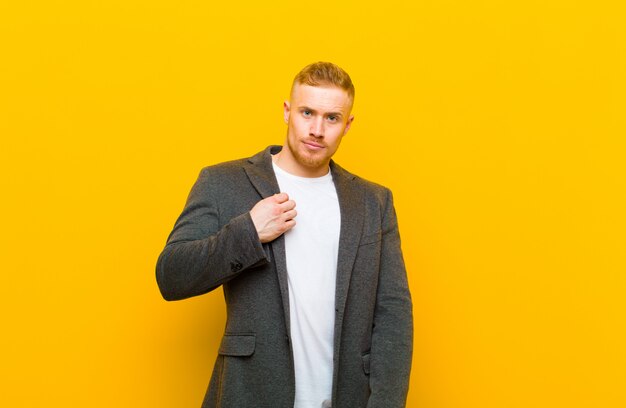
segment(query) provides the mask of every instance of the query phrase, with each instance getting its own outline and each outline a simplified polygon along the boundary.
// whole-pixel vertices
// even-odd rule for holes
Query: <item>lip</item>
[[[319,150],[323,148],[323,146],[312,142],[305,141],[303,142],[309,149],[314,150]]]

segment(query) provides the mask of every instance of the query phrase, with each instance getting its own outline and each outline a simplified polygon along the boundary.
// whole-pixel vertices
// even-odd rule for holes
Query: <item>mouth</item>
[[[306,147],[312,150],[319,150],[323,148],[324,146],[315,142],[307,141],[302,142],[304,143]]]

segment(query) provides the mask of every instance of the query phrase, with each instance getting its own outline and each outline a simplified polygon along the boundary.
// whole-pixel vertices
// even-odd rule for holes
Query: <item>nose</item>
[[[310,131],[310,135],[316,137],[323,137],[324,135],[324,125],[323,118],[321,117],[317,117],[311,123]]]

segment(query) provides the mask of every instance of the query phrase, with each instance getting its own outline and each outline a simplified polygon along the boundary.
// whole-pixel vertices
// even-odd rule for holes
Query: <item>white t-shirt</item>
[[[325,400],[329,407],[332,389],[336,275],[340,226],[340,210],[336,191],[330,170],[327,175],[317,178],[305,178],[290,174],[273,164],[274,169],[281,192],[285,192],[296,204],[296,225],[285,234],[285,243],[290,312],[291,337],[294,356],[296,391],[294,408],[321,408]]]

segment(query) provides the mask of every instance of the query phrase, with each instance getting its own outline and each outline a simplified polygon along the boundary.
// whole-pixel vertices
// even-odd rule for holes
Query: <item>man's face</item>
[[[321,172],[325,172],[331,158],[338,148],[342,138],[347,132],[354,117],[350,116],[352,101],[347,92],[340,88],[332,86],[311,86],[297,83],[292,90],[291,101],[284,104],[284,118],[288,126],[286,146],[286,153],[302,175],[306,174],[317,176]]]

